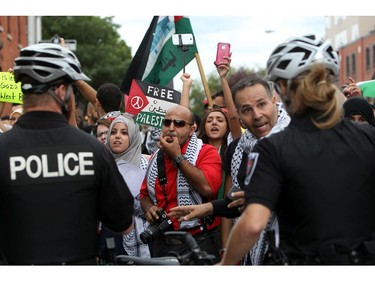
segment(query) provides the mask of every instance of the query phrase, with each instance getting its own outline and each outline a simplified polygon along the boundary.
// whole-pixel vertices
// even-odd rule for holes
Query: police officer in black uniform
[[[82,71],[79,61],[73,52],[56,44],[43,43],[30,46],[21,50],[20,55],[15,61],[14,72],[16,82],[22,82],[24,112],[12,130],[0,136],[0,248],[4,263],[12,264],[96,264],[98,222],[103,223],[115,232],[126,233],[132,229],[133,198],[110,153],[101,143],[84,132],[68,124],[67,117],[72,111],[74,104],[73,84],[78,80],[90,80]]]
[[[272,210],[276,211],[279,220],[280,232],[280,248],[270,247],[267,263],[272,264],[319,264],[328,265],[375,264],[375,129],[371,126],[366,126],[343,119],[340,105],[336,96],[340,92],[331,80],[339,74],[339,59],[337,54],[329,43],[318,40],[313,36],[304,36],[290,39],[276,47],[268,60],[267,69],[268,79],[274,82],[283,101],[292,119],[288,127],[283,131],[259,141],[252,152],[254,160],[245,179],[245,210],[231,232],[226,251],[221,264],[235,264],[252,246],[261,230],[265,228]]]

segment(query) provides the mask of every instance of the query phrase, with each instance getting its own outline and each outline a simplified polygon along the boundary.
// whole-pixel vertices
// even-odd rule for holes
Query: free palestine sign
[[[128,100],[126,107],[126,112],[134,116],[137,123],[146,125],[158,128],[162,128],[162,122],[164,118],[166,111],[180,102],[181,97],[181,93],[169,88],[135,79],[133,79],[132,82]]]

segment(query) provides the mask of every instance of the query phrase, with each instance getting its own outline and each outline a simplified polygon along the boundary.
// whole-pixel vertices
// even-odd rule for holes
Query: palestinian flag
[[[173,45],[172,38],[172,34],[192,34],[194,38],[193,32],[189,18],[181,16],[155,16],[152,21],[128,69],[122,82],[121,87],[122,92],[128,95],[131,87],[132,80],[135,79],[163,86],[167,86],[170,81],[184,68],[185,64],[188,64],[195,56],[198,51],[194,40],[194,44],[189,46],[185,53],[179,46]]]
[[[363,97],[370,97],[375,98],[375,80],[367,80],[369,81],[364,81],[356,83],[356,84],[361,90],[363,94]]]

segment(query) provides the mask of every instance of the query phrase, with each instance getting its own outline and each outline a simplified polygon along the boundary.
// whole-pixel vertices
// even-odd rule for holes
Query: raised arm
[[[76,83],[77,86],[81,94],[83,95],[86,100],[90,102],[94,105],[96,104],[96,95],[97,91],[93,88],[86,82],[82,80],[78,80]]]
[[[89,84],[82,80],[78,80],[77,82],[76,80],[76,85],[81,93],[84,97],[84,98],[90,102],[94,105],[95,105],[96,97],[96,90],[89,85]],[[61,42],[60,44],[62,47],[66,47],[64,38],[60,38]]]
[[[191,77],[191,75],[185,72],[186,73],[183,73],[181,77],[180,77],[183,83],[182,91],[181,96],[180,105],[190,108],[190,100],[189,98],[191,86],[193,82],[193,80]]]
[[[353,78],[349,77],[348,76],[349,83],[347,87],[343,90],[343,94],[344,94],[346,98],[350,98],[356,96],[362,96],[363,94],[360,88],[356,85],[356,81]]]
[[[232,135],[233,139],[237,139],[238,138],[242,135],[242,131],[241,126],[239,121],[239,117],[233,100],[232,93],[229,86],[227,79],[227,75],[230,69],[230,65],[231,59],[230,57],[223,57],[227,60],[219,65],[215,65],[219,74],[225,101],[227,107],[228,113],[230,130]]]

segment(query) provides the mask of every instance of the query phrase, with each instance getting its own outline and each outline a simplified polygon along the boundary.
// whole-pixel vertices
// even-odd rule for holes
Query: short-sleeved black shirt
[[[293,118],[290,124],[284,131],[263,139],[259,141],[253,150],[258,156],[257,163],[254,168],[250,183],[244,187],[246,196],[246,204],[255,203],[260,203],[277,212],[280,228],[281,247],[289,254],[302,255],[317,255],[319,251],[334,244],[349,248],[356,248],[363,240],[373,240],[375,235],[375,130],[372,126],[356,124],[348,120],[344,120],[331,129],[327,130],[318,130],[311,121],[309,115],[297,118]]]

